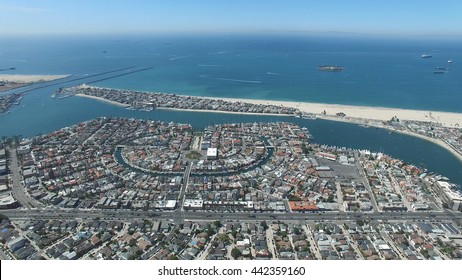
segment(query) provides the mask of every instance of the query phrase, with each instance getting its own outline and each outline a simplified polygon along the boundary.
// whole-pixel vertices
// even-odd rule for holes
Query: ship
[[[451,70],[451,68],[441,67],[435,67],[435,70],[447,71]]]
[[[318,66],[318,68],[321,72],[322,71],[339,72],[343,70],[345,68],[338,66],[325,65],[322,65]]]
[[[422,53],[421,58],[430,58],[433,56],[429,54],[423,54]]]

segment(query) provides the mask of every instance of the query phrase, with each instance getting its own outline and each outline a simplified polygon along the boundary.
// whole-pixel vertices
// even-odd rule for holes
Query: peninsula
[[[174,94],[160,93],[104,88],[85,85],[75,86],[76,87],[63,88],[55,95],[62,98],[76,95],[100,100],[132,110],[150,111],[156,109],[185,110],[246,114],[267,114],[291,116],[313,119],[319,118],[336,121],[355,123],[367,127],[371,126],[387,129],[391,131],[407,134],[425,139],[443,147],[451,152],[462,161],[462,130],[459,126],[462,122],[462,114],[458,113],[421,111],[392,108],[356,106],[344,105],[298,102],[248,99],[221,98],[178,95]]]
[[[32,75],[10,74],[3,74],[1,75],[0,76],[0,81],[2,81],[6,83],[13,83],[24,84],[40,82],[50,81],[67,77],[70,75]]]
[[[52,81],[70,76],[68,75],[29,75],[7,74],[2,74],[0,77],[0,92],[2,92],[14,89],[19,88],[32,84]],[[19,93],[14,93],[5,95],[0,97],[0,113],[9,112],[10,107],[13,105],[19,105],[20,100],[24,97],[25,93],[21,92]]]
[[[34,83],[51,81],[64,78],[70,75],[30,75],[8,74],[2,74],[0,77],[0,92],[12,89],[17,88]]]

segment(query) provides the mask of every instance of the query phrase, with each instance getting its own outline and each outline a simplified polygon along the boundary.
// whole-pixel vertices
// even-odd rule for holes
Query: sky
[[[262,32],[266,31],[287,32],[336,32],[397,35],[451,35],[462,36],[462,1],[458,0],[0,0],[0,35],[59,34],[103,34],[146,33],[209,32],[215,33],[228,32]]]

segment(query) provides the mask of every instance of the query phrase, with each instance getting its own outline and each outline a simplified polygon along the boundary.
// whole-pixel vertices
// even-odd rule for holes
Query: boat
[[[452,60],[449,60],[446,62],[451,63],[452,63]]]
[[[423,54],[422,53],[421,58],[430,58],[433,56],[429,54]]]
[[[452,70],[450,68],[442,67],[435,67],[435,70],[439,70],[446,71]]]
[[[322,71],[339,72],[343,70],[344,68],[340,66],[325,65],[322,65],[318,66],[318,68],[321,72]]]

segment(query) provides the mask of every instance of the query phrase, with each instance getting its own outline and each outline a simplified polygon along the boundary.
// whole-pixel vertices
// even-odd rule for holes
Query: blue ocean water
[[[130,66],[154,66],[150,70],[103,81],[95,85],[119,88],[221,97],[234,97],[319,102],[462,112],[462,81],[458,64],[462,62],[462,43],[458,41],[442,40],[398,40],[296,36],[216,36],[171,36],[103,38],[0,38],[0,68],[16,67],[15,71],[4,71],[0,74],[71,74],[80,75],[97,73]],[[51,94],[58,86],[31,91],[9,114],[0,114],[0,137],[16,135],[31,136],[48,132],[83,121],[103,116],[116,116],[190,123],[199,130],[208,125],[216,123],[259,121],[291,121],[308,128],[318,143],[384,152],[390,155],[421,166],[448,177],[454,182],[462,184],[462,173],[461,162],[445,149],[424,140],[400,134],[390,134],[380,129],[364,128],[351,124],[319,120],[313,121],[286,117],[260,116],[156,110],[149,112],[130,111],[101,102],[78,97],[63,99],[52,99]],[[346,67],[344,71],[337,73],[318,71],[317,65],[330,64]],[[433,75],[434,67],[451,67],[450,71],[442,75]],[[429,59],[421,59],[421,53],[429,53],[434,56]],[[448,66],[449,58],[454,62]]]
[[[251,36],[225,35],[205,36],[165,36],[126,38],[53,38],[0,40],[0,67],[17,67],[16,73],[62,73],[87,74],[127,66],[154,66],[151,70],[99,83],[100,86],[218,97],[234,97],[315,102],[445,111],[462,112],[462,70],[459,66],[462,62],[462,40],[432,39],[398,39],[345,37],[269,35]],[[319,71],[316,67],[323,64],[343,66],[346,70],[336,73]],[[435,67],[452,68],[447,73],[440,75],[433,74]],[[421,59],[422,53],[431,54],[433,58]]]

